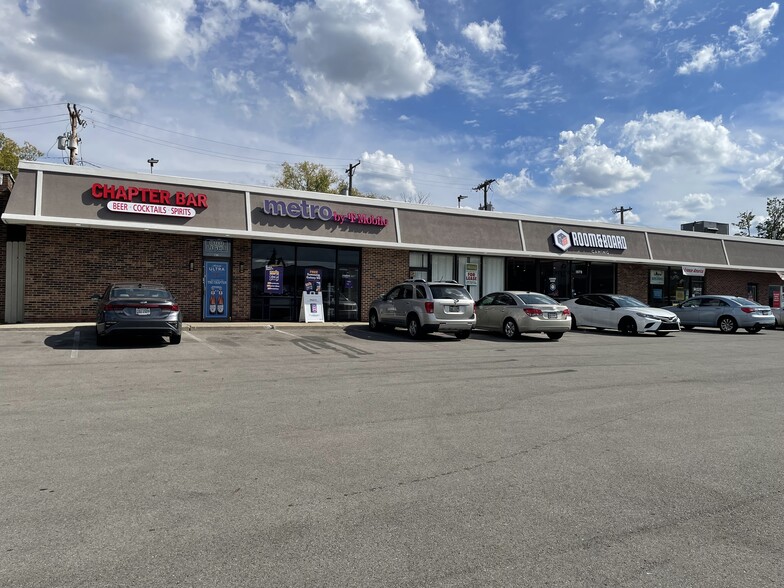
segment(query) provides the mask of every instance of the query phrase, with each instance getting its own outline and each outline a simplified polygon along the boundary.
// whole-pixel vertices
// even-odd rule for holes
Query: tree
[[[784,198],[767,198],[767,218],[758,224],[758,236],[769,239],[780,240],[784,240]]]
[[[741,236],[751,236],[751,225],[755,217],[754,213],[750,211],[741,212],[738,216],[738,223],[731,223],[738,228],[736,235]]]
[[[305,161],[292,165],[287,162],[281,163],[282,172],[280,177],[276,178],[276,187],[306,191],[311,191],[336,194],[341,192],[341,180],[335,172],[321,164]]]
[[[417,191],[415,194],[401,194],[401,200],[406,203],[422,204],[423,205],[430,204],[430,194]]]
[[[23,146],[19,146],[17,143],[0,132],[0,169],[9,172],[15,177],[18,172],[18,164],[20,160],[26,160],[33,161],[45,154],[28,142],[25,142]]]

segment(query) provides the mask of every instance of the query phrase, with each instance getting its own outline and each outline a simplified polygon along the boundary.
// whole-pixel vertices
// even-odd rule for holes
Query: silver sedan
[[[501,332],[508,338],[513,339],[518,337],[520,333],[546,333],[551,340],[559,340],[571,327],[571,315],[568,308],[542,293],[522,291],[501,291],[489,294],[480,299],[476,305],[476,328]]]
[[[712,327],[717,328],[724,333],[733,333],[739,328],[743,328],[750,333],[757,333],[763,328],[775,328],[776,319],[769,307],[741,297],[724,295],[700,295],[689,299],[677,305],[664,308],[673,312],[678,316],[684,329],[690,329],[694,327]]]

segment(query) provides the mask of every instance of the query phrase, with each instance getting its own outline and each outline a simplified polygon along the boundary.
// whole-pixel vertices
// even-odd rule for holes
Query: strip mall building
[[[769,303],[780,299],[784,273],[784,242],[493,212],[423,206],[397,202],[141,174],[99,171],[69,166],[22,162],[16,179],[4,172],[0,194],[0,318],[7,322],[93,321],[95,305],[89,298],[116,280],[157,281],[168,285],[182,306],[185,320],[299,321],[303,290],[321,290],[326,321],[365,320],[370,302],[402,278],[453,279],[466,284],[475,298],[500,289],[534,290],[562,299],[590,291],[625,293],[659,307],[699,293],[733,294]]]

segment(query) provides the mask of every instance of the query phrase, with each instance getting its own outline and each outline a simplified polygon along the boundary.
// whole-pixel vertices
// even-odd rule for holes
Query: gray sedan
[[[546,333],[551,340],[560,339],[571,327],[571,315],[569,309],[544,294],[524,291],[502,291],[488,294],[476,303],[476,328],[502,332],[507,338],[514,339],[521,333]]]
[[[743,328],[751,333],[757,333],[763,328],[775,327],[776,320],[769,306],[765,306],[753,301],[741,297],[724,295],[701,295],[689,299],[677,305],[664,307],[679,316],[683,329],[690,329],[696,327],[710,327],[717,328],[724,333],[733,333],[739,328]]]

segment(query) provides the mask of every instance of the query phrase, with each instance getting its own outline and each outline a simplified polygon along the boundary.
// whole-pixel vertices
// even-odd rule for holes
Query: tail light
[[[120,311],[124,309],[126,305],[109,303],[104,306],[104,311],[113,312]]]
[[[524,311],[525,312],[527,316],[531,317],[536,316],[540,316],[543,314],[541,310],[537,308],[525,308]]]
[[[429,314],[433,314],[434,312],[434,304],[432,301],[428,302],[426,301],[424,306],[425,308],[425,312]]]
[[[571,313],[569,309],[567,308],[565,309],[564,309],[562,313],[564,317],[571,316]]]
[[[172,304],[168,309],[172,312],[178,312],[179,310],[179,305],[177,304]],[[168,308],[166,307],[162,307],[163,310],[165,310]]]
[[[745,307],[741,307],[741,309],[744,313],[751,314],[755,312],[756,308],[755,307],[751,307],[743,306]]]
[[[477,310],[476,302],[474,302],[473,307],[473,314],[475,317],[476,313],[476,308]]]

